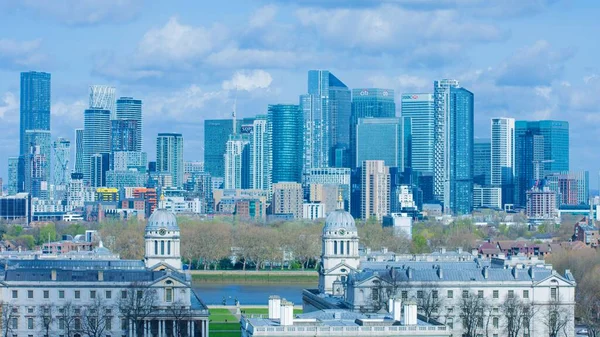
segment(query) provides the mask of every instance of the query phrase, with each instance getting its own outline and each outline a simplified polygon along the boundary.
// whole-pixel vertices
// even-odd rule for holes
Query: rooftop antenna
[[[236,129],[236,115],[237,97],[237,87],[236,85],[235,92],[234,101],[233,105],[232,114],[233,126],[233,130],[232,134],[235,135],[237,130]]]

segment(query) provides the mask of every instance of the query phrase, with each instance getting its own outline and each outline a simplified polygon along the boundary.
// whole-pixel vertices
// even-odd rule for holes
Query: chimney
[[[280,311],[280,325],[283,326],[289,326],[293,325],[293,303],[285,300],[284,298],[281,302]]]
[[[443,279],[443,268],[442,270],[441,266],[438,266],[437,270],[437,274],[440,279]]]
[[[393,306],[392,304],[392,309],[391,311],[394,321],[401,321],[402,315],[401,317],[402,303],[401,298],[395,297],[392,300]]]
[[[488,266],[484,266],[484,268],[482,270],[484,279],[488,279],[489,275],[489,271]]]
[[[404,306],[404,325],[417,325],[417,306],[415,302],[407,302]]]
[[[388,252],[388,248],[386,247],[382,247],[382,253],[384,253],[384,254]]]
[[[52,281],[56,281],[57,279],[57,271],[54,269],[52,269],[51,272],[51,279]]]
[[[281,299],[278,295],[274,295],[269,297],[268,304],[268,318],[272,320],[276,319],[280,319],[281,309],[280,311],[281,303]]]
[[[412,268],[408,267],[406,271],[408,279],[412,279],[413,273]]]
[[[535,275],[534,266],[530,266],[529,270],[529,274],[532,280],[534,280],[535,279]]]
[[[515,279],[518,279],[518,271],[516,266],[515,265],[512,269],[512,274]]]
[[[98,281],[104,281],[104,279],[103,270],[98,270]]]
[[[440,253],[445,254],[446,253],[446,249],[447,248],[443,247],[441,248],[440,249]]]
[[[463,248],[462,247],[458,247],[457,250],[458,253],[461,254],[463,253]]]
[[[393,311],[394,298],[393,296],[388,299],[388,312],[391,314]]]

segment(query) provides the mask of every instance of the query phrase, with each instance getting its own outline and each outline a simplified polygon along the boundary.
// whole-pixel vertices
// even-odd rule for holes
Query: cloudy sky
[[[157,132],[182,132],[185,136],[185,160],[201,160],[203,151],[203,120],[229,117],[237,86],[238,115],[244,117],[266,112],[268,103],[297,103],[299,94],[306,92],[306,74],[308,69],[329,69],[350,87],[383,87],[395,89],[398,97],[402,92],[431,92],[433,79],[455,78],[475,94],[476,137],[489,137],[489,118],[503,116],[521,119],[560,119],[569,121],[571,130],[571,169],[590,169],[594,185],[600,159],[597,142],[600,135],[600,70],[597,62],[600,49],[598,41],[600,2],[592,0],[289,0],[164,1],[117,0],[0,0],[0,176],[6,177],[6,157],[18,153],[19,93],[19,72],[31,70],[46,71],[52,73],[52,136],[74,138],[74,128],[81,127],[90,84],[109,84],[117,87],[117,95],[141,98],[144,103],[144,146],[152,159],[155,155],[154,143]]]

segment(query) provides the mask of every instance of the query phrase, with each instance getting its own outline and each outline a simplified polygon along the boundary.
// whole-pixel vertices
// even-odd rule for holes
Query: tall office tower
[[[84,133],[84,129],[80,128],[76,129],[75,130],[75,165],[74,169],[76,173],[82,173],[83,175],[83,157],[84,153],[83,152],[84,146],[83,141]]]
[[[273,194],[271,208],[271,213],[282,215],[286,214],[291,215],[296,219],[302,218],[303,214],[303,191],[301,183],[289,182],[279,182],[273,184]]]
[[[515,122],[514,118],[491,118],[491,185],[502,188],[502,205],[508,204],[512,204],[514,199],[515,154],[515,144],[514,140]]]
[[[352,89],[352,98],[350,124],[350,159],[350,163],[353,168],[362,166],[362,162],[356,159],[356,126],[360,118],[374,117],[377,118],[392,118],[396,116],[396,106],[394,100],[394,91],[389,89],[370,88],[372,89]]]
[[[177,188],[181,188],[183,185],[184,164],[183,157],[183,136],[179,133],[159,133],[157,137],[157,145],[156,152],[157,156],[156,165],[156,171],[159,173],[166,173],[172,175],[172,185]]]
[[[247,135],[237,134],[232,134],[226,144],[225,161],[225,176],[224,189],[236,189],[249,188],[249,182],[250,178],[248,173],[250,172],[250,142]]]
[[[304,117],[304,152],[305,150],[304,170],[312,168],[333,166],[336,161],[334,154],[336,148],[347,148],[349,141],[349,120],[351,108],[351,94],[347,86],[330,72],[326,70],[309,70],[308,75],[308,94],[300,96],[300,102]]]
[[[447,156],[449,147],[447,140],[446,132],[448,127],[446,124],[449,117],[450,109],[450,92],[451,88],[458,88],[459,84],[457,80],[444,79],[440,81],[434,81],[434,112],[435,116],[434,121],[434,194],[437,200],[444,202],[445,194],[445,186],[447,174],[446,169],[448,160]]]
[[[353,156],[361,163],[366,160],[383,160],[385,165],[389,167],[403,167],[402,146],[402,126],[399,118],[359,118],[356,128],[356,139],[355,146],[356,152]]]
[[[224,156],[226,148],[226,144],[230,136],[233,132],[233,121],[230,119],[223,119],[219,120],[205,120],[204,127],[204,159],[205,171],[215,177],[225,177],[225,171]]]
[[[29,192],[31,196],[43,199],[47,198],[49,189],[50,177],[51,145],[51,138],[50,131],[46,130],[25,130],[25,140],[28,145],[28,153],[23,156],[24,160],[24,191]]]
[[[132,151],[141,152],[141,144],[137,142],[142,140],[137,133],[141,131],[138,126],[139,121],[135,120],[123,120],[117,119],[115,120],[111,120],[111,152],[124,151]]]
[[[574,172],[568,171],[557,173],[552,173],[544,177],[545,181],[544,186],[550,190],[555,192],[557,196],[557,207],[563,205],[589,205],[589,171],[576,171]]]
[[[8,195],[15,195],[18,191],[18,175],[19,157],[9,157],[8,160],[8,185],[7,187]]]
[[[590,201],[589,188],[589,171],[564,171],[559,174],[568,176],[570,179],[574,179],[577,183],[577,204],[581,205],[586,204],[584,205],[589,205]]]
[[[569,171],[569,123],[565,121],[541,120],[543,121],[515,121],[515,141],[516,145],[515,160],[517,164],[515,172],[517,182],[517,186],[515,195],[516,199],[516,204],[524,207],[526,204],[526,191],[534,185],[534,180],[542,178],[549,174],[564,171]]]
[[[390,176],[389,167],[385,166],[384,160],[372,160],[362,162],[361,195],[361,219],[367,220],[374,216],[377,220],[381,221],[383,217],[389,213],[390,205]]]
[[[90,186],[95,187],[106,187],[106,181],[107,173],[110,167],[110,153],[93,153],[90,158]]]
[[[253,123],[253,131],[251,136],[250,155],[250,166],[251,170],[250,175],[250,188],[271,191],[271,173],[272,169],[271,156],[271,135],[268,126],[268,120],[266,115],[258,115]]]
[[[91,183],[92,161],[91,159],[93,155],[98,154],[110,153],[111,148],[110,144],[111,132],[110,110],[102,109],[87,109],[84,113],[83,149],[82,167],[84,176],[85,183]]]
[[[474,94],[463,88],[459,88],[451,87],[448,98],[449,108],[446,112],[445,127],[444,133],[445,137],[444,188],[444,211],[447,213],[458,214],[471,214],[473,207],[473,164],[474,130]]]
[[[404,93],[401,99],[401,114],[402,118],[410,118],[411,124],[411,167],[413,171],[434,173],[434,130],[435,120],[434,95],[427,93]]]
[[[407,117],[400,117],[401,125],[401,162],[401,166],[398,168],[403,172],[412,172],[412,122],[411,118]]]
[[[139,99],[135,99],[131,97],[122,97],[116,100],[116,113],[115,115],[117,120],[123,120],[136,121],[136,131],[133,137],[135,140],[134,144],[135,148],[128,151],[142,151],[142,127],[143,123],[142,114],[142,101]]]
[[[473,169],[473,181],[475,185],[484,186],[490,186],[491,182],[491,139],[475,139],[474,141],[473,160],[474,164]]]
[[[98,109],[109,110],[111,113],[111,119],[115,119],[115,87],[110,86],[106,85],[90,85],[89,104],[89,109]]]
[[[67,192],[67,206],[69,210],[74,210],[72,209],[83,207],[85,200],[85,186],[83,180],[83,173],[71,173],[71,179],[68,185]]]
[[[52,161],[53,165],[53,177],[52,181],[54,185],[59,186],[66,186],[69,182],[71,171],[70,173],[69,164],[71,155],[70,148],[70,141],[64,138],[60,137],[54,141],[52,149],[53,157]]]
[[[271,135],[272,163],[272,183],[285,182],[301,182],[302,178],[303,150],[303,118],[302,111],[298,105],[292,105],[278,104],[268,106],[268,131]]]
[[[20,155],[29,154],[29,145],[25,139],[25,130],[50,130],[51,86],[51,75],[48,73],[31,71],[33,72],[22,72],[20,76]],[[48,148],[51,146],[48,143]]]

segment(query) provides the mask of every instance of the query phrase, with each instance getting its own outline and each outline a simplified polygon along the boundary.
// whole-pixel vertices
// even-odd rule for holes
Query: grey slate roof
[[[132,270],[145,270],[146,268],[144,262],[140,260],[67,260],[63,259],[55,260],[47,260],[37,259],[27,260],[15,259],[13,260],[6,260],[4,264],[6,265],[7,269],[19,269],[23,268],[30,269],[60,269],[83,270],[105,270],[109,269]]]

